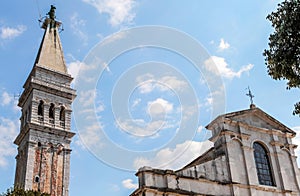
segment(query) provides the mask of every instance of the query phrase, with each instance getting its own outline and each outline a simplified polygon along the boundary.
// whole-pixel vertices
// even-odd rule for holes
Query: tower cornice
[[[66,139],[70,139],[76,134],[73,132],[67,131],[60,128],[48,127],[42,126],[44,125],[40,125],[33,123],[27,123],[22,129],[21,131],[15,140],[14,139],[14,144],[19,145],[20,145],[22,141],[27,134],[30,130],[37,130],[42,133],[53,135],[55,135],[58,137],[62,137]]]

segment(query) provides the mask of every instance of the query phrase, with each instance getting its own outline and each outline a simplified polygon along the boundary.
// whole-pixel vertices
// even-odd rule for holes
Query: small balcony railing
[[[39,123],[42,123],[43,125],[44,121],[44,117],[39,115],[38,118]]]
[[[63,128],[65,128],[65,121],[60,121],[60,126]]]

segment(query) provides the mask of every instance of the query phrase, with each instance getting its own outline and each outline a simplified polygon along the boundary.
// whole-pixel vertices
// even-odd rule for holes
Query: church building
[[[39,190],[42,192],[49,193],[53,196],[69,196],[70,156],[71,151],[70,146],[71,140],[75,133],[70,132],[71,116],[71,105],[77,93],[70,86],[71,82],[73,78],[68,74],[64,58],[58,30],[61,23],[55,20],[55,7],[51,5],[51,9],[43,23],[42,27],[45,32],[32,70],[23,86],[24,90],[19,99],[18,106],[21,107],[21,122],[20,131],[14,142],[18,147],[18,153],[16,157],[16,161],[15,186],[27,190]]]
[[[278,121],[253,104],[251,104],[250,109],[225,114],[218,117],[205,127],[213,132],[210,139],[215,145],[193,161],[177,171],[156,169],[149,167],[142,167],[136,174],[138,178],[139,186],[130,196],[188,196],[216,195],[223,196],[228,195],[246,196],[250,195],[265,196],[300,196],[300,177],[295,154],[296,145],[292,143],[292,139],[296,134],[295,132]]]

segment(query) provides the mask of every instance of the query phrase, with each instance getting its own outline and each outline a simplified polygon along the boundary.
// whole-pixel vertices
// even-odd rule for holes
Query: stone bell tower
[[[68,74],[64,58],[58,30],[61,23],[55,20],[55,7],[51,5],[51,8],[43,23],[44,35],[32,70],[23,86],[24,90],[19,99],[18,105],[22,110],[20,132],[14,142],[18,147],[18,154],[16,158],[15,186],[28,190],[28,189],[39,190],[43,192],[49,193],[53,196],[69,196],[70,159],[70,155],[71,151],[70,147],[71,139],[76,134],[70,131],[71,117],[71,105],[76,95],[75,90],[70,87],[71,82],[73,78]]]

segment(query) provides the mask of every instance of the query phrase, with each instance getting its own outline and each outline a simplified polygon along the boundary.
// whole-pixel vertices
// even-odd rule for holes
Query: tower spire
[[[50,10],[47,14],[41,27],[41,28],[45,29],[45,31],[38,53],[35,62],[35,66],[39,66],[52,70],[60,72],[64,74],[67,74],[67,70],[63,54],[62,47],[58,31],[62,23],[56,20],[56,16],[55,13],[56,7],[52,5],[51,6]]]

